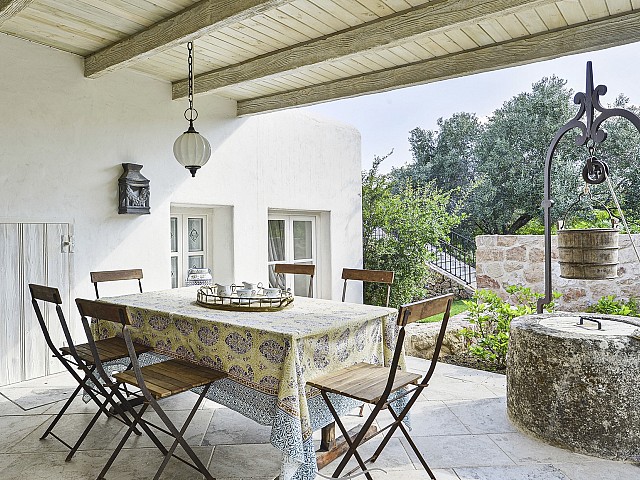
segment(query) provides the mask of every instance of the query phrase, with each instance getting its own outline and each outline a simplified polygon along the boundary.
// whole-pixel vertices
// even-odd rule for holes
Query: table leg
[[[336,441],[335,426],[336,428],[335,422],[332,422],[321,429],[321,435],[320,452],[328,451],[336,447]]]
[[[318,470],[320,470],[337,458],[344,454],[349,449],[349,445],[343,436],[336,439],[335,434],[335,422],[333,422],[322,428],[321,435],[322,433],[320,449],[316,453],[317,464]],[[362,442],[363,443],[375,436],[378,431],[378,427],[374,424],[368,430]],[[347,432],[351,438],[355,437],[363,426],[359,425]]]

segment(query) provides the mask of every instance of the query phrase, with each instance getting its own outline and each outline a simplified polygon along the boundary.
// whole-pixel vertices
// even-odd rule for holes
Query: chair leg
[[[381,443],[369,460],[374,463],[382,451],[408,413],[413,404],[416,402],[420,394],[425,387],[419,387],[413,394],[399,415],[397,416],[390,403],[387,407],[396,421],[389,427],[389,431],[385,435]]]
[[[140,421],[144,413],[149,405],[145,403],[141,409],[139,413],[132,412],[134,415],[134,420],[125,433],[116,448],[107,462],[99,474],[96,480],[104,480],[104,476],[107,472],[115,460],[133,431],[135,427]]]
[[[147,423],[141,420],[141,416],[135,411],[134,406],[139,406],[138,402],[131,402],[118,390],[116,385],[111,386],[115,398],[112,403],[113,407],[124,420],[124,423],[130,426],[137,435],[140,434],[135,425],[136,424],[131,425],[131,420],[127,417],[126,412],[130,413],[134,419],[138,417],[138,423],[140,427],[149,437],[160,451],[164,454],[166,454],[167,450],[147,424]],[[148,403],[143,402],[141,412],[148,407]]]
[[[359,465],[364,473],[367,480],[373,480],[370,474],[367,470],[366,465],[357,451],[357,448],[362,441],[366,432],[372,424],[380,409],[377,406],[367,419],[355,439],[351,439],[346,428],[340,419],[327,394],[325,391],[320,391],[329,409],[345,440],[349,446],[349,450],[345,454],[332,476],[337,479],[346,466],[351,456],[355,457]]]
[[[392,437],[393,434],[398,427],[397,422],[394,422],[389,428],[388,432],[384,436],[382,441],[374,453],[368,461],[375,462],[385,447],[388,442]],[[389,404],[388,409],[393,410]]]
[[[391,413],[395,420],[395,424],[400,428],[411,447],[429,476],[432,480],[436,480],[436,478],[417,447],[414,442],[405,426],[402,423],[402,418],[399,416],[390,408]]]
[[[400,424],[400,428],[408,442],[412,448],[431,479],[436,480],[436,478],[417,447],[406,429],[405,425]]]
[[[88,434],[95,424],[98,419],[102,414],[102,410],[98,410],[94,415],[89,423],[83,432],[74,445],[65,459],[65,462],[69,462],[72,458]],[[108,399],[104,401],[103,405],[106,405],[108,403]]]
[[[78,382],[78,386],[70,396],[44,433],[39,439],[44,440],[48,435],[52,435],[71,450],[70,454],[65,461],[69,461],[84,439],[89,430],[85,430],[79,439],[73,447],[69,445],[64,441],[53,433],[54,428],[80,391],[83,390],[87,393],[98,408],[97,416],[102,413],[108,417],[111,416],[106,408],[107,399],[103,402],[99,400],[96,394],[99,394],[108,399],[108,396],[104,390],[100,388],[100,384],[96,383],[96,379],[93,375],[94,367],[90,369],[84,369],[85,376],[82,379],[71,366],[66,361],[60,360],[63,364],[70,372],[74,378]],[[98,390],[97,392],[86,384],[91,380]],[[90,425],[92,426],[95,420]]]
[[[153,480],[158,480],[162,472],[165,468],[173,454],[179,443],[194,463],[194,467],[208,480],[215,480],[206,467],[197,456],[185,440],[183,436],[187,429],[205,396],[209,389],[210,384],[204,388],[186,420],[179,431],[173,422],[169,418],[159,405],[155,399],[148,399],[151,405],[163,422],[171,432],[174,437],[174,440],[155,476]]]
[[[126,425],[130,425],[131,421],[126,415],[122,409],[117,407],[117,402],[113,400],[114,392],[110,384],[111,394],[107,391],[107,387],[100,382],[94,375],[95,365],[90,369],[84,369],[85,373],[84,386],[85,390],[91,397],[97,405],[100,412],[104,413],[108,418],[118,414],[120,420]],[[105,398],[105,402],[100,402],[94,394],[94,390],[85,384],[90,380],[91,380],[99,394]],[[94,420],[85,430],[83,433],[83,438],[87,434],[95,422]],[[133,428],[136,435],[141,435],[141,432],[137,428]],[[111,409],[107,408],[107,405],[111,405]]]
[[[40,438],[41,441],[46,438],[52,431],[62,416],[66,411],[71,404],[74,399],[78,394],[83,387],[80,383],[65,403],[61,409]]]
[[[71,460],[103,412],[108,417],[112,416],[107,407],[110,403],[114,412],[118,413],[118,414],[125,425],[131,426],[131,421],[121,409],[116,412],[118,409],[115,405],[111,397],[103,386],[93,375],[93,368],[87,372],[82,384],[78,387],[84,387],[85,390],[90,389],[86,384],[89,379],[91,379],[101,395],[105,397],[105,399],[102,403],[98,403],[99,410],[95,414],[90,422],[80,436],[76,442],[70,449],[70,451],[64,461],[68,462]],[[141,435],[141,433],[136,427],[132,431],[137,435]],[[93,400],[97,403],[97,399]],[[64,404],[66,408],[68,405]],[[70,404],[69,400],[67,403]]]

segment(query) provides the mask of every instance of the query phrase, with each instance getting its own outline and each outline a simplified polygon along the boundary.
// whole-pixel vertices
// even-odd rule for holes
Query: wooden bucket
[[[558,234],[558,249],[560,268],[560,277],[572,279],[608,279],[617,277],[618,255],[618,230],[607,228],[598,229],[559,229]]]

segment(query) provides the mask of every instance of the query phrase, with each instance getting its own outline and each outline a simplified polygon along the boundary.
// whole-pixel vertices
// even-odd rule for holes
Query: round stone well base
[[[551,444],[598,457],[620,460],[640,461],[640,318],[582,313],[551,313],[525,316],[515,319],[511,325],[507,374],[507,408],[509,416],[516,426]],[[582,325],[578,325],[581,316],[595,318],[601,322],[603,328],[599,331],[595,322],[584,320]]]

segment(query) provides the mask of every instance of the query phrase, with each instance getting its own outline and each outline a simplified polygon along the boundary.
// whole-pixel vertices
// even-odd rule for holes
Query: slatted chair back
[[[450,315],[450,311],[454,298],[453,293],[444,295],[408,304],[402,305],[399,309],[397,323],[400,328],[394,358],[398,357],[398,361],[405,336],[405,327],[410,324],[431,316],[440,314],[444,314],[439,333],[432,357],[430,368],[421,383],[426,385],[433,374],[437,363],[444,338]]]
[[[350,280],[366,282],[387,284],[387,293],[385,306],[389,306],[391,288],[394,278],[394,271],[357,269],[352,269],[344,268],[342,271],[342,279],[344,280],[342,296],[343,303],[345,300],[347,285],[347,281]]]
[[[142,293],[142,286],[141,281],[143,277],[142,269],[125,269],[127,270],[122,270],[100,271],[90,272],[91,281],[94,285],[96,295],[96,299],[100,299],[99,295],[98,284],[101,283],[116,281],[133,280],[137,280],[140,293]]]
[[[92,319],[113,322],[123,327],[131,324],[130,318],[126,307],[124,306],[77,298],[76,303],[87,338],[89,347],[92,354],[95,366],[101,378],[108,379],[109,377],[104,368],[99,350],[93,337],[91,326]],[[129,359],[132,361],[137,360],[137,356]]]
[[[70,331],[61,306],[63,301],[57,288],[34,284],[29,284],[29,288],[32,299],[32,304],[39,324],[46,342],[55,357],[63,363],[66,367],[68,362],[64,357],[62,352],[53,342],[42,312],[38,303],[40,301],[47,303],[54,304],[59,323],[63,332],[68,347],[76,361],[78,361],[74,343],[72,339]]]
[[[274,264],[274,272],[277,274],[290,274],[305,275],[309,276],[309,280],[308,297],[313,297],[313,281],[316,267],[312,264]]]
[[[443,319],[432,358],[430,368],[421,383],[426,385],[430,379],[435,368],[441,348],[449,318],[451,305],[454,298],[454,294],[448,294],[411,303],[400,306],[398,311],[397,324],[400,328],[397,335],[396,344],[387,382],[384,392],[381,396],[386,397],[391,393],[398,370],[399,361],[402,354],[404,341],[406,334],[405,327],[409,324],[414,322],[437,314],[444,313]]]

